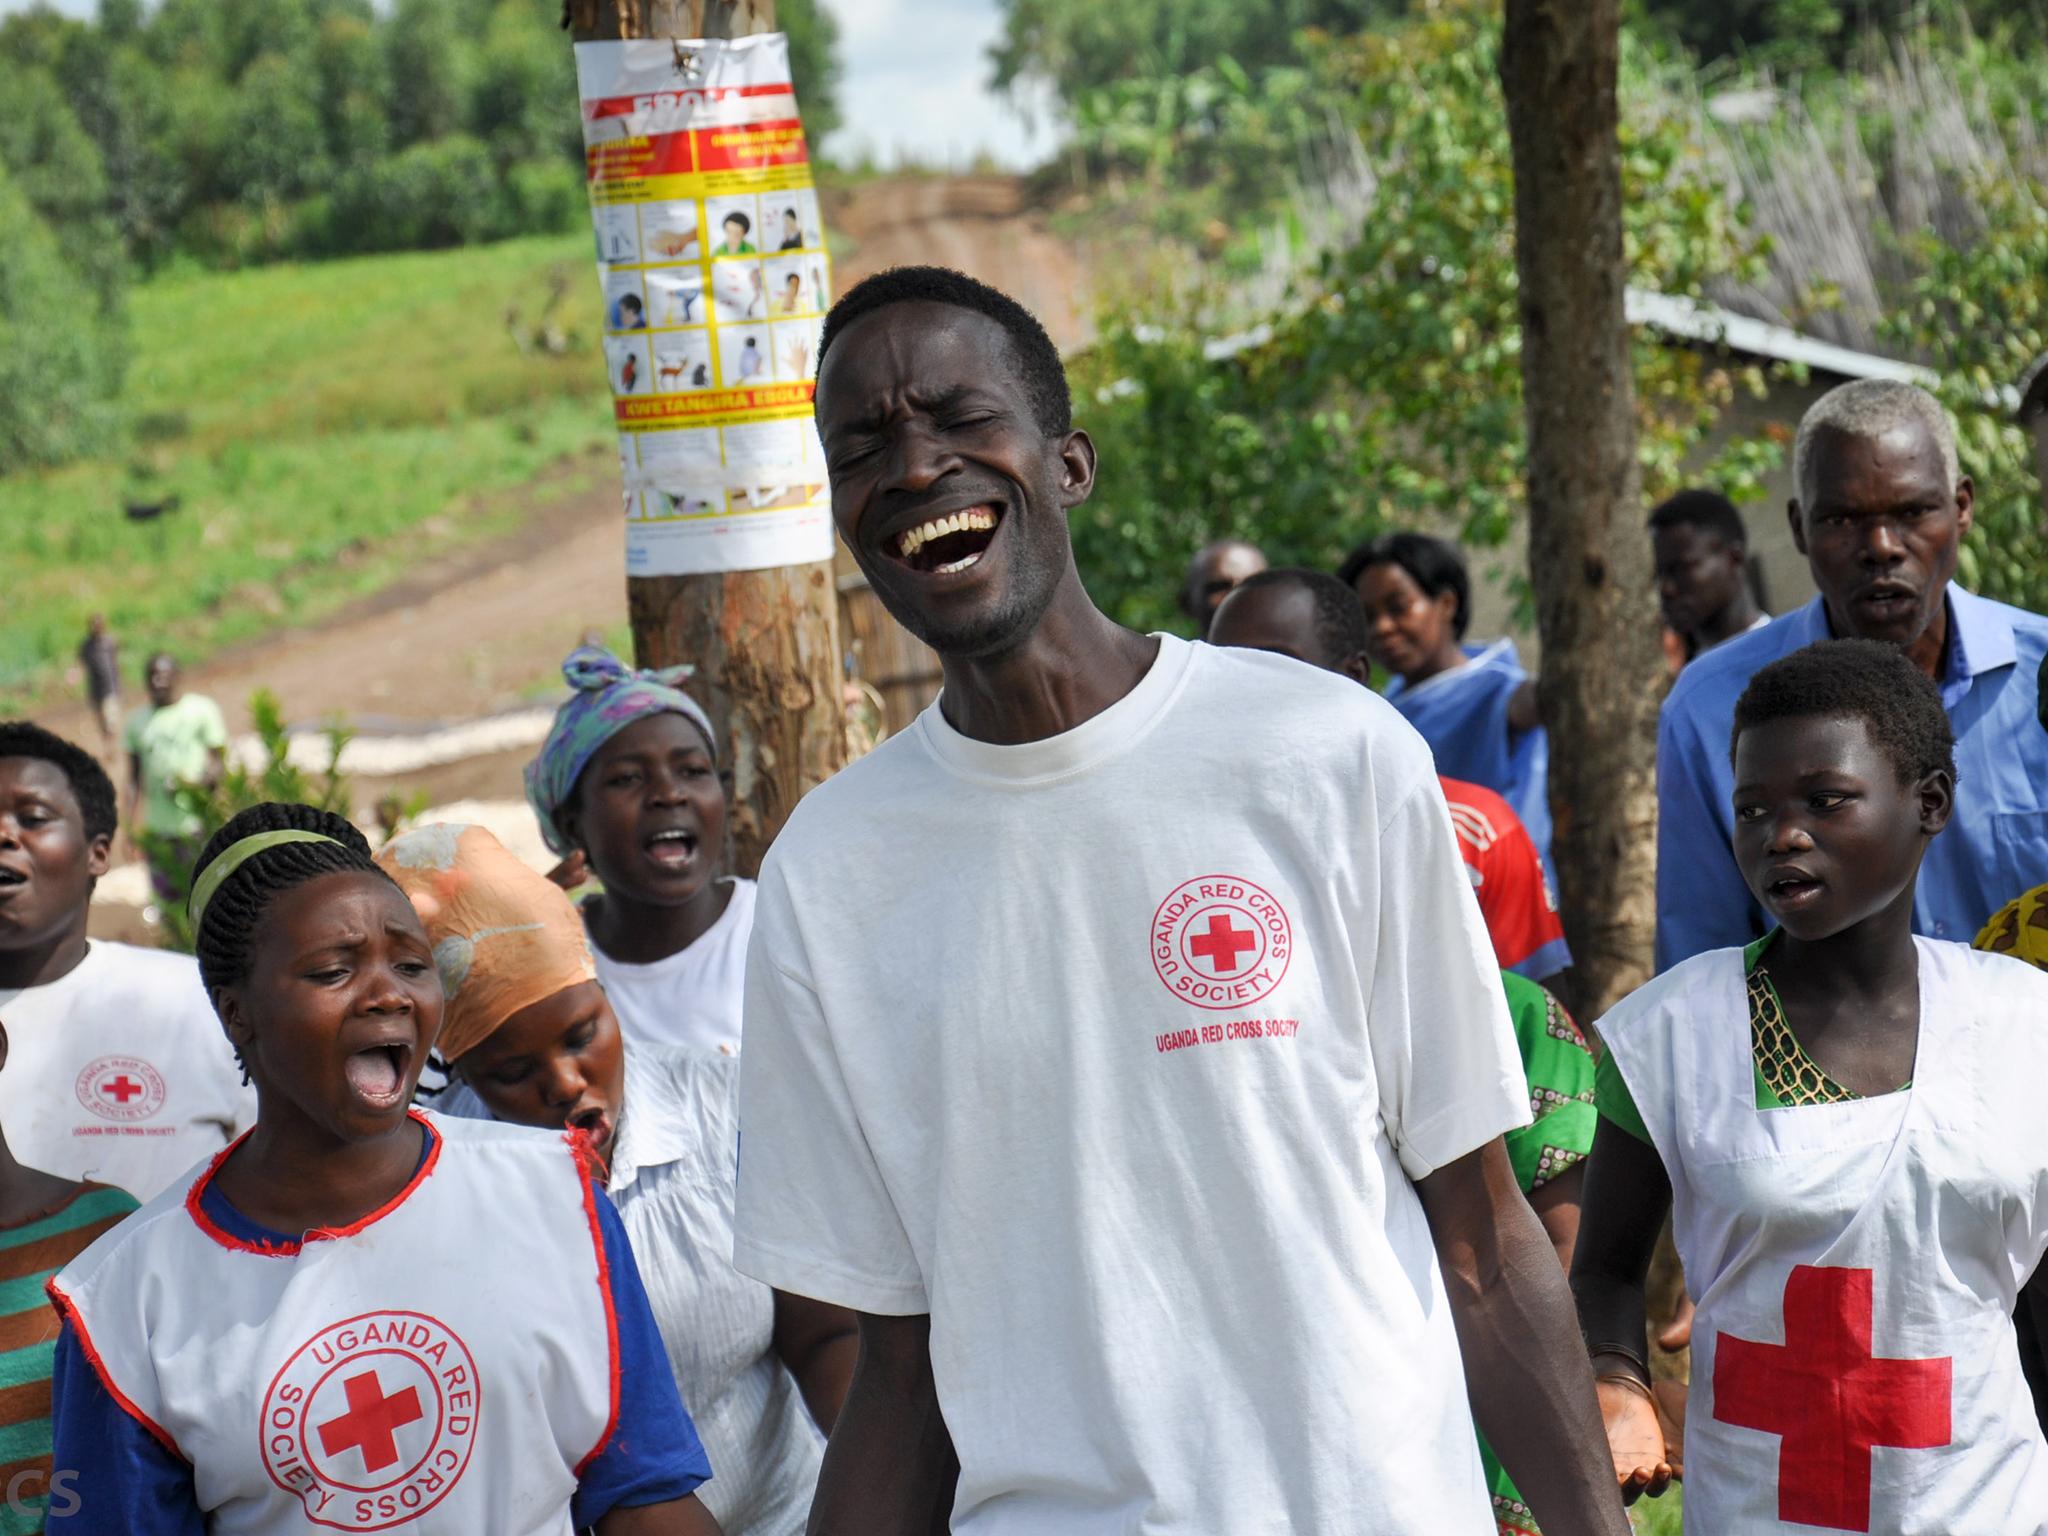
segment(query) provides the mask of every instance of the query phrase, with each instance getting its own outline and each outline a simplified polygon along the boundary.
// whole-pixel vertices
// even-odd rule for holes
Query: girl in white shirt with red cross
[[[81,1500],[47,1527],[69,1536],[152,1536],[400,1528],[420,1536],[560,1536],[594,1527],[599,1536],[716,1536],[718,1527],[693,1494],[710,1470],[680,1401],[621,1222],[598,1186],[584,1137],[442,1120],[409,1108],[417,1076],[443,1020],[443,990],[420,918],[347,821],[303,806],[265,805],[236,816],[201,853],[191,902],[203,981],[258,1093],[256,1128],[107,1234],[50,1284],[63,1324],[55,1370],[55,1465],[78,1470]]]

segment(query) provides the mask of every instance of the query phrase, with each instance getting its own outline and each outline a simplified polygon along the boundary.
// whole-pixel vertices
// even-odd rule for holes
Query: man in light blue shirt
[[[1746,944],[1765,927],[1734,860],[1730,739],[1735,702],[1757,669],[1816,640],[1856,636],[1896,644],[1937,683],[1955,731],[1958,780],[1955,816],[1925,857],[1915,899],[1915,931],[1967,943],[2011,894],[2048,878],[2048,737],[2035,725],[2048,646],[2048,618],[1973,595],[1952,584],[1960,542],[1971,526],[1974,488],[1959,468],[1952,426],[1937,401],[1911,384],[1869,379],[1840,386],[1815,403],[1801,423],[1794,451],[1797,498],[1788,505],[1792,533],[1821,593],[1810,604],[1702,655],[1682,672],[1661,712],[1657,768],[1659,811],[1656,960],[1659,971],[1705,950]]]

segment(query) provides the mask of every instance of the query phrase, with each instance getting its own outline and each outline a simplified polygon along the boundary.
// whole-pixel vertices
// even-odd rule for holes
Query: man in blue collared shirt
[[[2048,618],[1978,597],[1952,584],[1960,543],[1972,523],[1973,486],[1959,469],[1952,426],[1933,398],[1909,384],[1867,379],[1841,386],[1817,401],[1802,422],[1795,447],[1796,498],[1788,507],[1795,544],[1807,558],[1820,595],[1802,608],[1704,654],[1682,672],[1661,712],[1658,755],[1659,844],[1656,961],[1660,971],[1704,950],[1745,944],[1763,932],[1763,918],[1734,862],[1730,737],[1735,702],[1757,669],[1816,640],[1859,636],[1897,644],[1937,683],[1955,729],[1958,781],[1955,817],[1928,850],[1915,897],[1916,932],[1966,942],[2010,895],[2048,878],[2048,736],[2035,726],[2048,643]]]

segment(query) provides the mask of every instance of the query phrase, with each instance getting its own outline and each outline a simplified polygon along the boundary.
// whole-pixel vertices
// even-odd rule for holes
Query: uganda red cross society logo
[[[462,1477],[474,1447],[482,1396],[474,1362],[462,1340],[440,1321],[419,1312],[373,1312],[330,1326],[299,1347],[276,1374],[265,1395],[260,1428],[264,1466],[277,1486],[299,1497],[313,1523],[345,1531],[375,1531],[409,1523],[445,1499]]]
[[[151,1117],[164,1105],[166,1094],[164,1079],[151,1064],[138,1058],[118,1055],[96,1058],[81,1071],[75,1083],[75,1093],[86,1109],[100,1118],[117,1122],[135,1122]]]
[[[1164,985],[1183,1001],[1209,1009],[1235,1009],[1255,1003],[1273,992],[1286,972],[1292,953],[1291,923],[1279,902],[1260,886],[1234,876],[1209,875],[1181,883],[1162,901],[1151,923],[1150,948],[1155,970]]]

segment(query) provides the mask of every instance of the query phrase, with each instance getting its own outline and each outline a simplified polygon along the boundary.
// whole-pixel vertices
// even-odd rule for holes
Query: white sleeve
[[[810,982],[792,902],[771,861],[760,882],[747,963],[740,1079],[740,1119],[734,1262],[739,1270],[775,1288],[877,1314],[912,1316],[930,1311],[921,1270],[851,1098],[822,1001]]]
[[[1418,1180],[1509,1130],[1529,1123],[1528,1092],[1497,966],[1456,842],[1446,801],[1433,778],[1411,790],[1380,830],[1377,946],[1370,958],[1367,1026],[1385,1125],[1410,1180]]]

